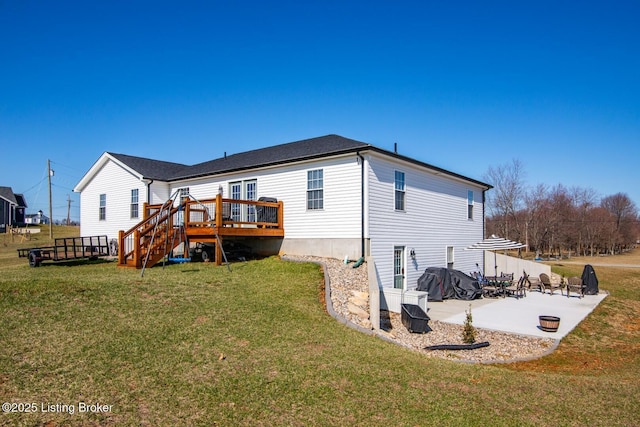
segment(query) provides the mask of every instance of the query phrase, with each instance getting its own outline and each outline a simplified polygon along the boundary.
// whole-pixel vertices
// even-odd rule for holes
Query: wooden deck
[[[144,205],[144,218],[138,225],[127,231],[120,231],[119,238],[118,265],[123,266],[141,268],[146,260],[147,266],[153,265],[186,240],[190,243],[213,243],[215,247],[215,261],[219,265],[223,259],[220,244],[225,237],[268,237],[279,238],[284,237],[283,216],[283,202],[277,202],[225,199],[219,195],[215,198],[203,200],[185,200],[177,207],[171,202],[160,205]]]

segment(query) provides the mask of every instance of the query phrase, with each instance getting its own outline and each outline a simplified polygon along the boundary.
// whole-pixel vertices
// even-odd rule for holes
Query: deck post
[[[138,229],[136,229],[133,234],[133,242],[134,246],[133,251],[134,264],[137,269],[141,268],[142,266],[141,254],[140,247],[140,233]]]
[[[284,228],[283,225],[283,201],[278,201],[278,208],[277,217],[278,225],[278,229],[282,230]]]
[[[118,265],[125,265],[124,250],[125,246],[124,241],[124,232],[123,230],[119,230],[118,235]]]
[[[218,266],[222,265],[223,254],[222,251],[223,250],[221,245],[222,243],[222,237],[218,236],[218,238],[214,246],[215,246],[215,262],[216,266]]]
[[[222,237],[219,236],[218,231],[223,225],[223,207],[222,194],[218,193],[216,196],[215,217],[215,227],[214,231],[217,236],[215,246],[215,262],[217,266],[221,266],[223,257],[221,243],[222,245]]]
[[[223,213],[223,206],[222,195],[218,193],[216,196],[215,217],[215,227],[218,229],[222,227]]]

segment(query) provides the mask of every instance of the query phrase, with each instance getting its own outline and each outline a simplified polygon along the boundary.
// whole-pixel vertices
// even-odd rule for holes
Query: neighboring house
[[[284,202],[284,235],[271,250],[277,253],[356,259],[370,255],[375,263],[379,286],[390,294],[415,288],[417,280],[427,267],[442,266],[458,269],[467,273],[474,271],[483,258],[481,251],[463,251],[468,246],[484,238],[484,193],[490,185],[369,144],[335,135],[329,135],[226,156],[193,166],[105,152],[83,177],[73,191],[80,192],[80,222],[82,236],[106,234],[109,239],[118,237],[118,231],[132,228],[141,221],[143,203],[158,204],[166,202],[177,189],[186,189],[197,199],[213,198],[221,191],[230,199],[256,200],[260,197],[272,197]]]
[[[6,233],[10,226],[23,226],[25,223],[25,211],[27,207],[25,199],[22,194],[15,194],[11,188],[0,186],[0,233]]]
[[[31,225],[44,225],[49,224],[49,218],[43,214],[44,213],[40,210],[37,214],[27,214],[25,219],[25,223]]]

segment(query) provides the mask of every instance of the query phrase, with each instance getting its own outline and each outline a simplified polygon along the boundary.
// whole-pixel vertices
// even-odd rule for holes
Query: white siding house
[[[483,193],[488,187],[463,179],[450,176],[436,170],[430,170],[408,161],[403,161],[375,153],[369,157],[367,170],[368,178],[368,234],[370,241],[370,253],[374,260],[379,281],[382,285],[384,298],[382,302],[383,308],[387,305],[395,311],[399,308],[401,292],[416,289],[418,279],[428,267],[449,267],[468,273],[476,270],[476,263],[482,263],[482,257],[472,251],[464,251],[464,248],[482,239],[484,230]],[[469,192],[473,194],[473,209],[469,210]]]
[[[281,253],[355,259],[369,255],[374,262],[377,279],[383,295],[382,306],[397,311],[401,292],[414,289],[420,276],[427,267],[450,267],[469,273],[484,259],[481,252],[462,249],[484,238],[484,193],[489,185],[371,145],[334,135],[330,135],[233,155],[192,166],[181,165],[105,152],[73,190],[81,193],[81,235],[107,234],[109,238],[117,238],[118,230],[125,230],[140,222],[143,202],[155,204],[165,202],[176,190],[187,188],[196,199],[212,198],[221,191],[226,198],[257,199],[261,197],[272,197],[284,202],[284,239],[256,242],[261,248]],[[138,195],[140,218],[132,216],[132,191]]]

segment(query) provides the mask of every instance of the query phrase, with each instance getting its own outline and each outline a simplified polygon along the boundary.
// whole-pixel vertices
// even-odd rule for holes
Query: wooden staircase
[[[119,232],[118,266],[136,268],[151,267],[167,256],[184,241],[184,232],[182,224],[178,223],[180,212],[184,211],[185,202],[175,207],[171,199],[130,230]]]
[[[118,266],[141,269],[151,267],[167,256],[181,244],[185,242],[184,258],[188,258],[189,244],[199,242],[213,244],[215,248],[214,259],[218,266],[225,257],[222,246],[223,238],[284,238],[283,201],[276,201],[225,199],[219,194],[214,198],[196,201],[192,196],[181,197],[181,202],[177,204],[178,193],[162,205],[143,205],[144,219],[130,230],[119,232],[118,246]]]

